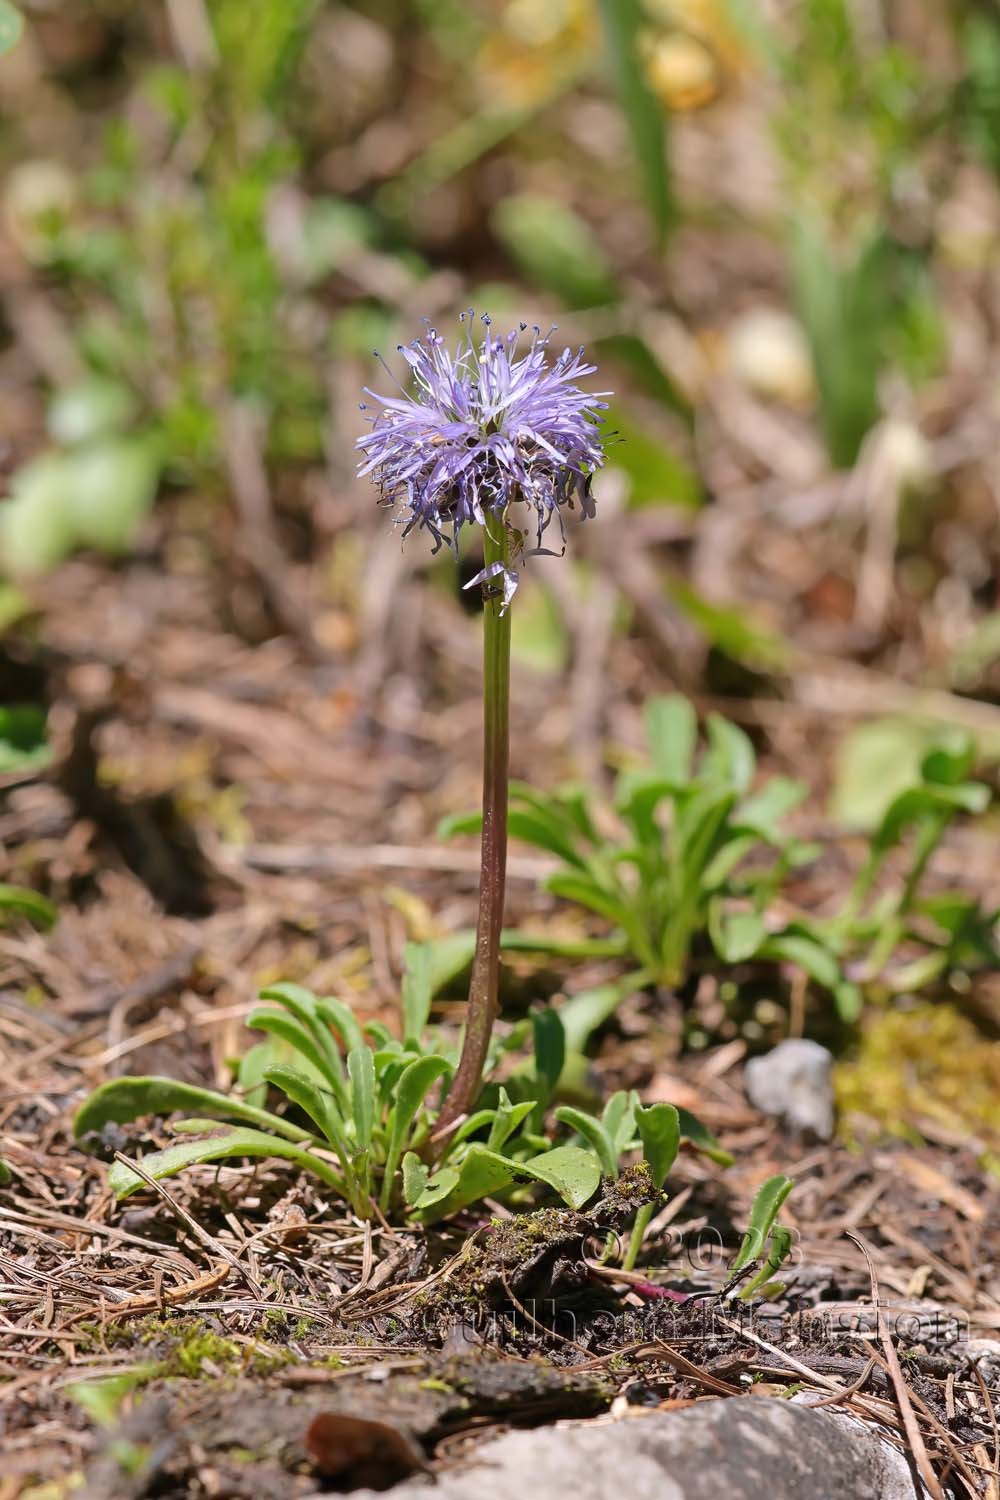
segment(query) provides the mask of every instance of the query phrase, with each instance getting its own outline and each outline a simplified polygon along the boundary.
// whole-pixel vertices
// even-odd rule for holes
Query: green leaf
[[[239,1058],[236,1074],[239,1097],[250,1105],[263,1107],[266,1102],[268,1088],[265,1072],[272,1066],[292,1066],[312,1077],[314,1082],[326,1086],[325,1076],[314,1071],[303,1054],[290,1046],[280,1038],[272,1036],[254,1044]]]
[[[477,812],[447,815],[440,819],[435,830],[437,838],[444,840],[459,835],[480,833],[482,828],[482,814]]]
[[[8,1164],[0,1157],[0,1187],[8,1186],[13,1180],[13,1174]]]
[[[911,721],[896,719],[878,719],[850,729],[839,741],[834,754],[833,785],[829,808],[831,819],[849,829],[868,830],[876,828],[898,794],[917,784],[920,778],[920,765],[927,746],[927,730]]]
[[[159,456],[154,445],[145,438],[106,438],[68,452],[64,458],[66,488],[64,502],[76,545],[94,548],[109,554],[125,553],[132,546],[139,524],[152,507],[156,494],[160,472]]]
[[[431,1175],[430,1170],[414,1152],[406,1152],[402,1160],[402,1171],[404,1200],[407,1205],[416,1205],[428,1184]]]
[[[404,952],[404,972],[402,982],[402,999],[405,1041],[419,1045],[429,1018],[432,998],[432,948],[430,944],[407,943]]]
[[[832,993],[843,980],[837,955],[819,939],[797,932],[788,931],[768,937],[757,949],[758,957],[774,960],[791,962],[803,969],[810,978]]]
[[[416,1210],[422,1213],[449,1197],[459,1185],[461,1179],[460,1172],[453,1167],[445,1165],[439,1168],[428,1180],[418,1198],[414,1200],[408,1200]]]
[[[532,1014],[535,1078],[541,1088],[542,1097],[536,1102],[543,1104],[551,1098],[557,1087],[565,1064],[566,1050],[564,1028],[558,1012],[550,1007]]]
[[[35,704],[14,704],[0,707],[0,774],[30,770],[44,766],[51,760],[51,751],[46,738],[46,711]]]
[[[650,1168],[655,1186],[661,1190],[676,1158],[680,1143],[681,1127],[677,1108],[665,1103],[656,1103],[647,1108],[639,1107],[635,1113],[636,1124],[643,1147],[643,1155]]]
[[[802,783],[783,776],[774,776],[755,794],[745,800],[736,810],[735,819],[741,828],[745,828],[772,842],[777,842],[782,838],[780,825],[784,818],[800,804],[807,794],[807,787]]]
[[[0,921],[6,912],[28,919],[44,930],[50,929],[58,919],[58,909],[50,900],[41,894],[30,889],[7,884],[0,884]]]
[[[694,707],[685,696],[672,694],[652,698],[647,702],[644,712],[644,721],[651,762],[658,777],[667,782],[682,785],[691,779],[694,753],[697,740],[697,718]]]
[[[976,748],[973,738],[962,730],[954,730],[946,736],[936,741],[923,757],[920,767],[921,775],[925,781],[953,786],[965,781],[974,768]]]
[[[706,730],[709,744],[699,770],[699,778],[708,781],[717,780],[740,793],[745,793],[752,782],[756,766],[756,757],[751,740],[743,730],[720,715],[713,713],[706,719]]]
[[[744,1237],[739,1251],[730,1268],[731,1273],[735,1273],[760,1256],[779,1212],[794,1185],[791,1179],[780,1173],[768,1179],[759,1190],[752,1206],[748,1230]]]
[[[339,1100],[343,1092],[343,1081],[331,1066],[328,1056],[317,1042],[313,1033],[292,1016],[278,1010],[256,1009],[247,1018],[246,1024],[250,1029],[261,1030],[271,1035],[279,1037],[293,1049],[307,1059],[313,1071],[320,1076]]]
[[[339,1050],[329,1028],[343,1014],[347,1030],[345,1051],[363,1042],[361,1031],[351,1011],[339,1002],[327,998],[321,1001],[310,991],[297,984],[285,982],[269,986],[261,992],[260,998],[283,1006],[308,1034],[314,1043],[315,1064],[328,1079],[336,1092],[343,1079],[343,1067]],[[252,1028],[257,1026],[253,1016],[260,1016],[261,1012],[254,1012],[246,1024]]]
[[[116,1423],[123,1403],[132,1392],[159,1373],[162,1367],[160,1363],[134,1363],[128,1371],[113,1375],[73,1382],[63,1388],[63,1394],[71,1400],[93,1421],[100,1427],[111,1427]]]
[[[674,217],[674,206],[665,144],[666,119],[643,74],[639,56],[640,34],[646,19],[638,0],[599,0],[610,59],[622,108],[626,116],[648,204],[658,236],[662,241]]]
[[[727,1167],[733,1165],[734,1157],[724,1149],[711,1131],[691,1112],[681,1107],[676,1107],[681,1135],[681,1139],[686,1141],[702,1154],[720,1166]]]
[[[471,1204],[493,1195],[514,1182],[515,1164],[508,1159],[474,1142],[457,1168],[443,1168],[435,1175],[434,1184],[447,1181],[451,1184],[444,1198],[435,1195],[435,1201],[420,1210],[420,1217],[427,1222],[446,1217]],[[444,1178],[444,1172],[457,1173],[458,1180],[453,1182],[450,1177]]]
[[[556,855],[567,863],[580,869],[585,869],[586,862],[554,818],[541,817],[538,812],[515,808],[511,808],[508,815],[508,830],[509,836]]]
[[[174,1176],[188,1166],[238,1157],[263,1158],[285,1158],[317,1176],[340,1193],[344,1191],[342,1179],[331,1165],[288,1140],[246,1128],[235,1128],[224,1133],[201,1140],[185,1141],[145,1156],[141,1162],[142,1169],[155,1181]],[[109,1186],[117,1198],[121,1199],[144,1187],[144,1181],[122,1162],[116,1161],[111,1166],[108,1176]]]
[[[119,432],[129,424],[136,412],[135,398],[128,389],[115,382],[91,376],[56,393],[50,404],[47,419],[50,434],[58,444],[71,446]]]
[[[380,1203],[383,1213],[387,1211],[391,1196],[393,1179],[414,1119],[432,1086],[441,1078],[451,1074],[452,1068],[446,1058],[431,1054],[414,1060],[402,1071],[396,1089],[395,1100],[390,1118],[389,1137]]]
[[[555,1148],[528,1161],[516,1163],[518,1172],[525,1172],[552,1187],[571,1208],[579,1209],[594,1195],[600,1186],[601,1174],[599,1160],[593,1153],[570,1145]]]
[[[639,1096],[636,1090],[617,1090],[608,1099],[602,1112],[601,1123],[608,1134],[618,1155],[624,1151],[632,1141],[636,1131],[636,1111],[639,1106]]]
[[[343,1166],[349,1170],[350,1157],[342,1122],[334,1107],[330,1095],[305,1074],[295,1068],[282,1065],[273,1065],[265,1071],[264,1078],[279,1089],[313,1121],[319,1131],[336,1150]]]
[[[359,1151],[367,1151],[371,1146],[375,1123],[375,1075],[373,1055],[369,1046],[363,1045],[351,1050],[348,1056],[347,1069],[351,1084],[351,1103],[357,1144]]]
[[[488,1148],[499,1152],[510,1138],[531,1113],[534,1107],[534,1100],[530,1099],[512,1104],[505,1089],[501,1086],[499,1090],[499,1101],[495,1111],[487,1144]]]
[[[615,1179],[619,1176],[618,1161],[618,1152],[610,1135],[601,1122],[585,1112],[572,1106],[561,1106],[555,1110],[555,1119],[578,1133],[590,1146],[599,1160],[603,1174],[607,1177]]]
[[[566,204],[551,195],[518,194],[502,199],[492,211],[492,226],[499,239],[529,281],[559,296],[564,303],[573,308],[588,308],[617,301],[618,291],[612,266],[590,226]]]
[[[545,880],[544,885],[551,893],[574,902],[596,912],[618,926],[628,925],[631,913],[622,899],[607,891],[590,877],[570,872],[557,872]]]
[[[19,10],[8,0],[0,0],[0,56],[11,50],[18,42],[23,32],[24,25],[23,18]]]
[[[605,416],[608,431],[613,431],[620,440],[609,457],[615,469],[624,473],[629,482],[628,503],[630,509],[669,505],[691,510],[701,506],[704,492],[697,472],[652,429],[637,425],[628,408],[612,402]]]
[[[708,929],[714,947],[719,957],[728,963],[740,963],[752,957],[765,939],[767,930],[764,919],[759,913],[752,911],[727,912],[723,900],[716,898],[709,903],[708,914]]]
[[[579,1209],[597,1192],[601,1178],[600,1162],[593,1153],[574,1146],[559,1147],[526,1161],[513,1161],[474,1142],[458,1168],[459,1180],[446,1197],[437,1202],[427,1219],[445,1217],[472,1203],[493,1195],[515,1181],[540,1181],[553,1188],[571,1208]]]
[[[160,1076],[120,1077],[104,1083],[92,1092],[77,1111],[73,1124],[74,1136],[78,1139],[89,1132],[101,1130],[108,1123],[122,1124],[149,1115],[165,1116],[175,1111],[195,1112],[214,1117],[238,1119],[279,1133],[290,1141],[300,1142],[312,1139],[311,1133],[267,1111],[214,1091]]]
[[[645,970],[625,976],[622,980],[582,991],[570,997],[559,1011],[564,1033],[567,1056],[577,1056],[583,1053],[592,1035],[612,1016],[623,1001],[649,980]]]

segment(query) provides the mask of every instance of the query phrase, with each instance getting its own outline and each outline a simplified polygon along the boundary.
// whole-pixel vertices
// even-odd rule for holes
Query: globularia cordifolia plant
[[[485,566],[465,587],[481,586],[484,594],[484,763],[479,910],[464,1041],[460,1061],[438,1123],[438,1137],[445,1137],[475,1103],[497,1008],[500,944],[504,905],[508,806],[510,607],[518,582],[516,564],[522,556],[556,551],[546,544],[553,526],[564,551],[564,511],[579,507],[583,516],[594,515],[591,478],[604,461],[601,425],[607,391],[589,395],[577,383],[597,370],[579,350],[550,355],[551,336],[534,327],[526,348],[521,347],[526,325],[499,338],[484,314],[480,338],[472,310],[462,315],[463,334],[453,353],[436,329],[398,349],[412,369],[412,386],[388,397],[366,390],[371,430],[357,441],[364,456],[358,472],[372,476],[386,505],[396,506],[404,538],[417,528],[429,532],[436,552],[445,543],[456,550],[464,526],[480,528]]]

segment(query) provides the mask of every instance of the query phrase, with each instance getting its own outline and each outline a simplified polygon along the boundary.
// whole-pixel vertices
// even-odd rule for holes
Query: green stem
[[[501,933],[503,924],[506,867],[509,764],[509,676],[511,623],[509,610],[503,613],[502,578],[493,587],[487,586],[484,613],[484,765],[479,908],[464,1039],[460,1060],[434,1134],[440,1142],[474,1106],[479,1090],[498,1004]],[[488,567],[495,562],[509,566],[509,543],[505,518],[493,516],[484,528],[484,563]]]
[[[634,1270],[646,1231],[652,1218],[654,1205],[650,1203],[642,1206],[637,1212],[626,1253],[622,1266],[624,1270],[630,1272]]]

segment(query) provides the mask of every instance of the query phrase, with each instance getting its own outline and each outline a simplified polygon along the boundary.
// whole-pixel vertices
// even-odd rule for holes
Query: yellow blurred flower
[[[556,89],[567,74],[575,71],[596,51],[599,34],[598,18],[593,0],[505,0],[498,7],[498,26],[492,28],[475,61],[481,90],[495,108],[512,109],[528,108],[544,99]]]

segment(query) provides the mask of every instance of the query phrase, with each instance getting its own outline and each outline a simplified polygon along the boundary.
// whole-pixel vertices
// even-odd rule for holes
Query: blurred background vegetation
[[[444,707],[475,691],[474,629],[457,598],[454,562],[399,543],[353,473],[361,387],[372,380],[372,349],[391,351],[427,317],[446,329],[465,306],[548,325],[593,351],[615,396],[597,522],[572,535],[568,561],[532,563],[515,613],[516,652],[534,682],[565,685],[564,716],[543,741],[563,774],[600,774],[606,736],[638,737],[626,710],[666,685],[712,701],[752,728],[768,758],[808,780],[837,826],[872,830],[943,725],[970,732],[987,778],[1000,755],[997,402],[1000,371],[1000,15],[991,0],[152,0],[19,0],[23,29],[7,0],[0,10],[0,146],[0,645],[7,702],[22,705],[0,725],[0,771],[40,764],[47,754],[22,667],[37,645],[87,658],[100,635],[118,667],[115,603],[87,613],[93,591],[158,571],[177,583],[169,606],[251,646],[289,636],[329,692],[398,730],[406,691]],[[951,866],[992,892],[993,867],[980,846],[951,854]],[[243,811],[215,799],[212,814],[227,837],[247,837]],[[207,793],[187,787],[187,809],[204,812]]]
[[[965,681],[990,653],[996,500],[967,479],[994,396],[993,289],[1000,162],[1000,21],[990,3],[828,0],[378,0],[350,5],[310,0],[169,0],[136,7],[113,0],[36,0],[21,7],[28,25],[2,62],[4,393],[0,438],[6,500],[0,512],[4,575],[10,580],[46,570],[80,547],[127,551],[157,497],[197,496],[204,524],[217,538],[231,490],[247,509],[265,466],[304,548],[324,529],[314,476],[348,483],[356,407],[373,345],[392,349],[423,315],[446,321],[464,304],[488,305],[496,317],[554,318],[594,348],[618,390],[608,506],[697,508],[742,492],[741,520],[751,520],[753,487],[775,479],[796,528],[832,516],[859,566],[827,580],[828,609],[879,629],[895,604],[947,614],[944,671]],[[745,621],[716,617],[709,591],[690,578],[672,586],[674,608],[724,647],[752,635]],[[272,574],[285,547],[271,534],[261,570]],[[950,522],[963,511],[973,529],[965,548]]]

